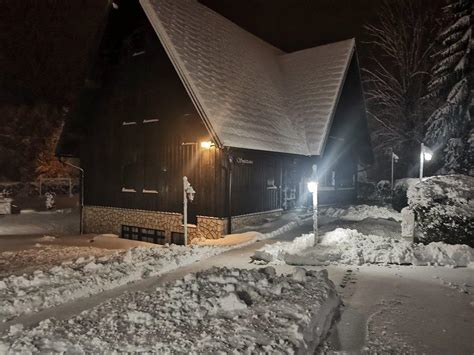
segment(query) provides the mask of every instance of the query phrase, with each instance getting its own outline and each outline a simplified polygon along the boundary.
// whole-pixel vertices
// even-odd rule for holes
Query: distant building
[[[217,238],[230,231],[230,216],[234,230],[251,219],[261,218],[304,203],[309,199],[306,184],[315,163],[319,167],[320,203],[329,204],[353,201],[357,195],[357,166],[371,162],[372,156],[354,39],[289,53],[285,53],[251,34],[194,0],[128,0],[110,9],[91,72],[77,106],[65,126],[57,151],[61,157],[79,157],[85,173],[85,231],[99,233],[112,232],[135,238],[153,239],[157,242],[181,242],[183,229],[181,212],[183,196],[182,177],[187,176],[197,193],[194,202],[190,204],[191,238],[198,236]]]

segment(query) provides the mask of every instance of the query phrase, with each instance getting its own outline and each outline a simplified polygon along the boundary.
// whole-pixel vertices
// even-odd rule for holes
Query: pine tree
[[[438,99],[440,103],[426,122],[427,129],[425,139],[428,144],[443,149],[444,153],[443,172],[468,172],[471,165],[468,142],[472,128],[472,123],[468,108],[472,101],[473,78],[472,69],[473,39],[472,35],[473,17],[473,0],[453,0],[450,4],[443,8],[446,21],[445,24],[447,28],[440,33],[438,37],[441,48],[434,57],[437,61],[432,70],[432,78],[428,87],[430,94],[426,97],[434,100]]]

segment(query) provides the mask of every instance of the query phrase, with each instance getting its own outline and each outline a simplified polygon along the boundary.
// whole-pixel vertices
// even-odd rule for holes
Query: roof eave
[[[351,62],[355,55],[356,50],[355,43],[355,38],[351,38],[352,42],[351,51],[349,55],[347,56],[347,60],[345,64],[344,71],[340,82],[335,100],[332,106],[330,115],[328,123],[325,129],[324,136],[322,143],[321,143],[319,151],[314,154],[316,156],[322,156],[324,153],[327,141],[337,107],[338,106],[340,97],[344,86]]]

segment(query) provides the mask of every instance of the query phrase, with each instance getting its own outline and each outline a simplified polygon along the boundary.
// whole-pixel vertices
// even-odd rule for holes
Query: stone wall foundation
[[[85,233],[105,234],[110,233],[121,235],[122,225],[149,229],[162,230],[165,234],[165,242],[170,243],[173,232],[180,233],[184,233],[183,218],[181,213],[164,212],[99,206],[84,206],[84,229]],[[188,224],[188,243],[197,238],[218,239],[224,236],[227,232],[227,219],[207,216],[197,216],[197,225],[192,225]],[[239,230],[245,226],[261,224],[267,218],[282,215],[280,210],[245,215],[232,217],[233,230]]]

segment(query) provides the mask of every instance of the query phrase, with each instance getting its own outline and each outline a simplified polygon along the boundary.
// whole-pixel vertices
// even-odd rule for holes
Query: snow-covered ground
[[[326,265],[333,263],[351,265],[377,264],[422,265],[433,265],[459,267],[474,266],[474,249],[464,245],[450,245],[439,242],[434,242],[427,245],[413,243],[405,240],[372,235],[365,235],[350,229],[337,228],[336,230],[329,232],[322,236],[320,242],[313,246],[314,237],[312,234],[304,235],[291,242],[267,245],[255,252],[253,259],[265,262],[285,262],[292,265]]]
[[[328,269],[330,278],[344,299],[345,307],[328,349],[361,353],[409,353],[474,354],[471,337],[474,315],[474,273],[468,268],[427,267],[386,264],[365,264],[361,266],[334,261],[328,265],[309,265],[304,267],[313,270]],[[10,322],[3,323],[3,331],[19,320],[29,327],[46,318],[55,317],[60,320],[51,319],[37,328],[20,330],[21,326],[10,328],[11,332],[0,335],[4,343],[19,351],[29,349],[59,349],[62,345],[66,350],[73,343],[103,352],[102,345],[106,348],[113,341],[121,346],[131,344],[131,348],[140,343],[131,343],[136,339],[162,336],[156,323],[147,323],[150,318],[140,313],[132,313],[136,299],[154,300],[156,286],[171,280],[178,280],[188,273],[206,270],[214,266],[222,266],[254,269],[262,266],[250,262],[256,250],[266,245],[280,245],[274,248],[281,251],[299,245],[297,254],[303,254],[306,249],[304,238],[293,244],[288,242],[311,231],[311,222],[296,221],[291,225],[297,229],[289,230],[285,223],[279,225],[274,222],[270,223],[269,232],[282,227],[276,234],[247,233],[244,245],[236,246],[242,236],[230,236],[222,242],[222,253],[167,273],[165,277],[153,278],[131,283],[115,290],[52,308],[39,313],[26,314]],[[359,211],[357,217],[352,216],[349,220],[322,216],[321,234],[332,232],[342,226],[347,236],[357,235],[352,229],[366,235],[400,237],[398,218],[380,212],[380,207],[363,207],[346,208],[340,215],[349,215],[348,210]],[[183,325],[182,316],[175,302],[181,295],[171,293],[169,285],[160,290],[164,296],[156,296],[156,303],[150,302],[152,308],[141,308],[134,311],[147,313],[160,322],[169,319],[171,325],[176,316],[180,320],[175,326]],[[233,346],[227,339],[236,339],[225,334],[226,327],[221,331],[198,334],[193,331],[197,327],[193,324],[182,328],[172,328],[185,339],[201,340],[196,346],[200,346],[210,339]],[[399,254],[389,254],[384,246],[381,251],[376,248],[381,237],[376,237],[372,245],[359,244],[358,248],[364,258],[399,258]],[[281,262],[273,265],[278,272],[290,273],[296,270],[294,266]],[[34,298],[37,291],[42,298],[50,296],[39,286],[28,290],[26,297]],[[82,276],[72,280],[73,289],[81,282],[89,282],[90,273],[82,272]],[[185,281],[181,288],[178,283],[171,286],[178,292],[185,292],[184,286],[194,281]],[[234,318],[232,324],[234,328],[247,320],[242,318]],[[143,297],[123,293],[144,289]],[[171,299],[174,311],[160,308]],[[335,242],[323,248],[345,248]],[[161,310],[166,314],[162,318],[154,313],[154,308]],[[383,240],[382,245],[399,243],[399,241]],[[400,251],[398,244],[391,245],[392,251]],[[266,339],[261,333],[256,333],[255,339]],[[254,333],[245,333],[248,337],[250,343]],[[372,251],[366,255],[363,251],[372,247]],[[348,256],[343,249],[340,255],[344,258]],[[176,338],[162,338],[165,343]],[[179,340],[177,346],[189,344]],[[208,324],[221,324],[211,319]],[[276,240],[266,240],[279,234]],[[107,318],[108,313],[113,313],[115,317]],[[122,276],[128,272],[124,265]],[[252,305],[245,310],[253,312]],[[218,302],[216,306],[219,310],[222,304]],[[25,275],[27,280],[34,275]],[[10,297],[19,297],[17,292]],[[96,329],[103,327],[104,333]],[[188,333],[192,335],[187,338],[183,336]],[[0,348],[0,354],[7,351]],[[257,340],[256,345],[265,340]],[[212,301],[220,300],[217,296]],[[149,275],[145,273],[140,279]]]
[[[148,292],[134,292],[112,300],[66,321],[47,320],[31,330],[23,330],[21,326],[11,327],[9,334],[0,337],[0,353],[17,352],[25,353],[38,352],[94,353],[115,352],[180,353],[312,353],[324,338],[338,311],[340,301],[333,284],[327,277],[327,272],[307,271],[298,267],[292,274],[284,276],[277,275],[274,268],[269,267],[258,270],[215,268],[195,274],[191,274],[180,280]]]
[[[11,215],[0,215],[0,236],[5,235],[23,235],[46,234],[67,234],[78,233],[79,227],[79,213],[77,208],[67,209],[48,211],[44,211],[24,210],[21,214]]]
[[[222,248],[193,246],[189,247],[172,245],[168,247],[152,248],[134,248],[101,256],[97,258],[92,255],[88,257],[81,257],[73,261],[67,261],[46,271],[37,270],[32,273],[19,276],[10,276],[0,280],[0,323],[22,314],[33,312],[120,286],[133,281],[161,274],[174,269],[197,261],[222,252]]]
[[[374,205],[356,205],[354,206],[350,206],[346,208],[328,207],[330,208],[321,209],[321,216],[340,219],[346,221],[361,221],[368,218],[381,219],[391,219],[395,221],[401,222],[402,218],[400,213],[396,211],[391,208],[378,206]]]

